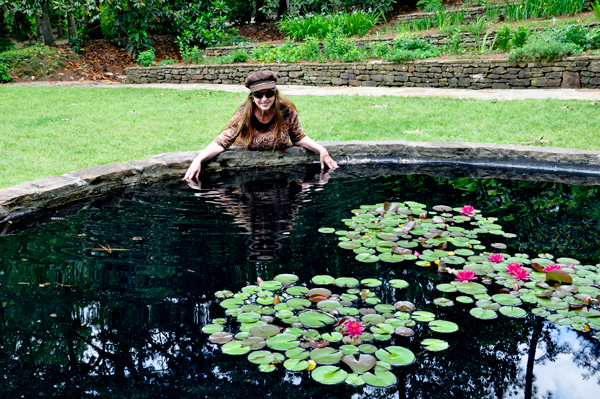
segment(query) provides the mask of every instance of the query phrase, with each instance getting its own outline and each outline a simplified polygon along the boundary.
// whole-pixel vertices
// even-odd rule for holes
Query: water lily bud
[[[260,284],[264,282],[264,280],[262,278],[258,277],[257,279],[257,283]]]

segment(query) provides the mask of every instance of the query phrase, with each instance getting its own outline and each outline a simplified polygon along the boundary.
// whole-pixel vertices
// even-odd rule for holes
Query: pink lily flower
[[[474,214],[475,209],[473,206],[469,205],[464,205],[461,209],[461,215],[466,216],[470,216],[473,212]]]
[[[503,255],[499,253],[494,253],[496,254],[492,254],[488,259],[490,262],[499,263],[503,261],[504,259]]]
[[[514,284],[513,289],[514,291],[518,291],[519,290],[519,286],[518,284]]]
[[[542,270],[546,273],[547,273],[553,270],[561,270],[562,268],[562,266],[558,265],[548,265]]]
[[[420,255],[420,253],[416,251],[415,250],[414,255],[417,257],[421,256]]]
[[[349,321],[344,324],[346,331],[345,335],[346,334],[352,337],[357,337],[361,335],[364,330],[364,327],[362,327],[361,323],[357,321]]]
[[[529,273],[524,269],[518,269],[512,274],[514,278],[522,281],[526,281],[530,279]]]
[[[510,263],[510,264],[506,266],[506,272],[510,274],[513,274],[513,272],[519,269],[522,269],[521,265],[518,263]]]
[[[456,275],[456,281],[463,282],[475,281],[478,279],[477,278],[474,271],[470,270],[460,270]]]

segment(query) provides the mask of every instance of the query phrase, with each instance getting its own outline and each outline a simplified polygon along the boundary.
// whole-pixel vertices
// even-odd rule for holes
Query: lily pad
[[[428,323],[429,326],[433,331],[443,333],[451,333],[459,330],[458,325],[454,323],[449,321],[439,320],[435,320]]]
[[[435,316],[433,313],[425,311],[416,311],[411,314],[412,318],[417,321],[424,322],[429,322],[433,320],[435,320]]]
[[[358,359],[358,361],[354,355],[346,355],[342,357],[341,361],[348,365],[354,373],[362,374],[368,371],[374,367],[377,361],[376,357],[368,354],[360,354]]]
[[[253,363],[256,364],[267,364],[272,363],[275,361],[275,357],[273,353],[268,351],[255,351],[257,352],[250,353],[248,356],[248,360]]]
[[[319,229],[318,232],[326,234],[330,234],[335,232],[335,229],[330,227],[323,227]]]
[[[227,332],[218,332],[210,335],[208,339],[212,342],[214,343],[221,344],[229,342],[233,340],[233,335]]]
[[[290,358],[291,359],[305,359],[309,357],[310,353],[310,352],[302,348],[296,347],[297,348],[290,349],[285,352],[286,357]]]
[[[435,298],[433,302],[438,306],[446,307],[450,307],[454,305],[454,302],[451,300],[447,298]]]
[[[499,309],[499,312],[508,317],[517,318],[521,318],[526,316],[527,312],[523,309],[518,307],[508,306],[504,306]]]
[[[380,280],[371,278],[367,278],[369,279],[362,279],[360,283],[368,287],[377,287],[383,284],[382,283]]]
[[[341,287],[355,287],[359,285],[359,281],[357,279],[349,277],[343,277],[335,279],[334,284]]]
[[[426,350],[431,351],[441,351],[447,349],[449,346],[448,342],[442,340],[436,339],[426,339],[421,342],[421,343],[425,348]]]
[[[492,299],[496,302],[502,305],[509,306],[516,306],[521,305],[522,301],[517,297],[513,295],[509,294],[497,294],[492,296]]]
[[[470,314],[474,317],[480,319],[487,320],[491,320],[497,318],[497,314],[495,311],[482,308],[474,308],[470,310]]]
[[[257,337],[259,337],[268,338],[276,335],[280,333],[280,328],[274,325],[266,324],[267,325],[263,325],[250,328],[249,333]]]
[[[259,286],[261,289],[271,291],[276,291],[282,288],[282,284],[278,281],[265,281],[261,283],[260,282]]]
[[[458,291],[457,287],[451,284],[439,284],[435,287],[440,291],[449,293]]]
[[[311,377],[316,381],[323,384],[328,385],[333,385],[341,383],[348,377],[348,373],[337,366],[322,366],[314,369],[311,373]]]
[[[309,366],[309,364],[307,361],[299,359],[289,359],[285,361],[283,365],[287,370],[292,371],[302,371],[306,370]]]
[[[456,296],[456,301],[462,303],[467,304],[472,303],[474,302],[473,298],[466,296],[458,296],[457,298]]]
[[[299,278],[298,276],[291,274],[281,274],[274,277],[274,280],[281,283],[286,284],[291,284],[297,281]]]
[[[222,325],[216,324],[210,324],[203,327],[202,328],[202,332],[206,333],[207,334],[212,334],[222,332],[224,328],[223,327]]]
[[[364,254],[359,254],[354,258],[357,260],[361,262],[368,263],[373,263],[378,261],[379,260],[379,256],[366,253],[362,253]]]
[[[410,284],[406,281],[401,279],[394,279],[389,281],[390,286],[394,288],[404,288],[408,286]]]
[[[247,346],[242,346],[242,345],[241,341],[234,341],[224,344],[221,348],[223,352],[224,353],[230,355],[242,355],[247,353],[251,351],[251,348]]]
[[[335,318],[330,315],[324,313],[312,311],[306,311],[308,312],[303,312],[298,315],[298,318],[301,323],[308,327],[317,328],[322,327],[328,324],[335,322]]]
[[[361,386],[366,384],[361,375],[356,373],[352,373],[350,374],[349,374],[345,381],[346,384],[353,386]]]
[[[325,365],[338,363],[341,359],[343,355],[340,351],[330,347],[321,348],[315,349],[310,352],[310,358],[319,364],[325,364]]]
[[[405,366],[413,363],[415,359],[415,356],[413,352],[406,348],[398,346],[390,346],[385,348],[377,350],[374,355],[379,359],[387,363],[397,366]]]
[[[269,338],[266,341],[267,346],[272,349],[280,351],[286,351],[295,348],[299,346],[300,342],[296,340],[296,336],[289,334],[279,334]]]
[[[378,259],[385,262],[392,263],[397,263],[401,262],[406,258],[402,255],[401,255],[393,253],[381,253],[378,255]]]

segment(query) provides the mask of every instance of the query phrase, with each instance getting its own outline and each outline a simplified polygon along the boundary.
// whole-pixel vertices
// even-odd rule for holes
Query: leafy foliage
[[[597,20],[600,22],[600,0],[596,0],[595,2],[591,2],[590,4],[590,8],[594,14]]]
[[[184,63],[194,63],[199,64],[203,58],[204,50],[199,49],[198,46],[188,47],[190,46],[185,45],[180,53],[182,59]]]
[[[12,81],[12,77],[8,71],[8,66],[4,59],[0,56],[0,83],[6,83]]]
[[[150,66],[154,64],[155,62],[155,54],[153,49],[149,49],[140,53],[136,58],[136,62],[137,62],[143,66]]]
[[[17,76],[21,76],[25,75],[32,76],[41,76],[47,74],[51,74],[58,69],[66,65],[67,61],[73,58],[74,54],[70,52],[66,52],[52,47],[35,46],[17,49],[13,49],[2,53],[2,57],[10,70]]]
[[[510,45],[511,29],[509,25],[505,24],[496,31],[496,44],[500,50],[505,52],[510,49]]]
[[[524,60],[538,60],[559,58],[567,56],[580,54],[582,50],[576,44],[569,42],[565,43],[553,38],[547,38],[542,35],[533,36],[521,47],[516,48],[509,53],[509,61],[514,62]]]
[[[417,2],[417,6],[421,11],[426,12],[432,12],[439,11],[443,10],[443,0],[420,0]]]
[[[521,48],[526,43],[529,36],[530,36],[530,32],[528,28],[522,25],[515,30],[514,35],[512,41],[513,46],[517,48]]]

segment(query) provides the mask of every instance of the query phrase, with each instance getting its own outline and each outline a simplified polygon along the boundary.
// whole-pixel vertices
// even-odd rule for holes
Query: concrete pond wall
[[[136,84],[147,83],[199,83],[222,84],[243,84],[245,77],[251,73],[260,69],[271,69],[279,74],[279,84],[317,86],[355,86],[424,87],[480,89],[586,88],[595,89],[600,88],[600,56],[581,56],[543,62],[529,62],[509,63],[507,59],[445,60],[428,60],[414,61],[400,64],[384,62],[348,63],[254,64],[200,65],[137,67],[126,68],[126,83]]]
[[[600,184],[600,152],[544,147],[508,145],[442,142],[415,142],[399,141],[371,142],[354,141],[350,142],[322,142],[341,167],[337,172],[352,171],[352,165],[382,165],[395,164],[398,168],[417,165],[413,173],[435,173],[437,167],[448,166],[473,166],[496,170],[523,170],[521,180],[540,172],[545,176],[544,180],[550,181],[559,174],[569,174],[573,180],[561,181],[577,184]],[[0,189],[0,224],[5,223],[38,209],[50,207],[115,189],[173,177],[182,177],[199,151],[161,154],[145,159],[97,166],[41,179],[11,187]],[[286,166],[319,163],[319,156],[300,147],[292,146],[284,149],[260,151],[250,151],[236,146],[218,156],[203,166],[203,171],[209,173],[219,171]],[[482,173],[474,177],[491,177],[483,168]]]

